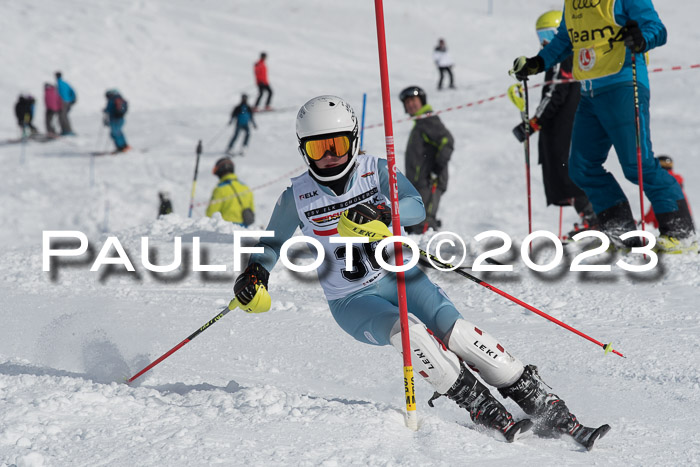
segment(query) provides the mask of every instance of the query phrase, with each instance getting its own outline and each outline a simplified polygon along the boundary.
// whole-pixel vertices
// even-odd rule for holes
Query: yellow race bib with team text
[[[613,42],[609,41],[616,36],[621,28],[615,21],[614,14],[615,0],[565,0],[565,19],[569,36],[573,46],[573,56],[574,60],[573,75],[575,79],[580,80],[594,79],[615,74],[621,70],[625,61],[626,51],[623,42]]]

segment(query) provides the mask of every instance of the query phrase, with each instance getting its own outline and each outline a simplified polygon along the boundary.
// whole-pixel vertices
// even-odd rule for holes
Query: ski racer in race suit
[[[251,255],[247,269],[236,279],[234,290],[237,300],[247,312],[263,312],[269,310],[271,301],[267,289],[269,274],[278,260],[282,246],[299,227],[304,235],[316,239],[325,250],[325,258],[317,272],[332,315],[340,327],[358,341],[371,345],[391,345],[402,352],[396,275],[380,267],[373,255],[376,243],[353,244],[353,269],[346,268],[347,246],[343,243],[332,243],[331,239],[339,239],[338,229],[346,222],[356,225],[377,220],[387,225],[391,224],[389,175],[386,160],[359,153],[358,122],[350,105],[336,96],[321,96],[310,100],[299,110],[296,127],[300,150],[309,170],[292,179],[292,184],[280,196],[266,230],[275,236],[261,239],[257,246],[264,252]],[[505,397],[510,397],[535,419],[537,429],[549,435],[567,433],[587,447],[609,430],[608,424],[596,429],[583,427],[556,395],[547,392],[533,365],[525,366],[488,333],[465,320],[441,288],[429,280],[421,270],[414,267],[405,273],[411,349],[422,357],[414,359],[415,370],[436,390],[436,396],[445,395],[469,412],[473,422],[499,431],[510,441],[533,425],[528,418],[516,422],[508,411],[474,375],[470,367]],[[410,225],[421,222],[425,215],[420,195],[404,176],[398,171],[398,198],[401,222]]]
[[[654,157],[651,145],[649,117],[649,82],[644,53],[666,43],[667,32],[650,0],[566,0],[558,33],[534,58],[517,57],[512,71],[519,80],[546,70],[573,54],[573,77],[581,82],[581,98],[575,118],[569,164],[569,176],[588,196],[604,231],[614,239],[623,233],[636,229],[629,203],[617,181],[604,167],[610,148],[614,146],[625,177],[638,185],[634,81],[632,60],[635,56],[641,135],[643,188],[657,215],[661,235],[657,243],[660,250],[672,251],[683,247],[678,239],[690,239],[694,233],[694,225],[681,189],[676,180],[663,169]],[[628,246],[642,246],[639,236],[623,241]]]

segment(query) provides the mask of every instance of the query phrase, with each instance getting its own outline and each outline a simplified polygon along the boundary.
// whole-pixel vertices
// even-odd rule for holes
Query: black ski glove
[[[269,273],[263,266],[258,263],[252,263],[246,268],[244,272],[237,277],[234,286],[234,293],[236,298],[241,304],[246,305],[254,298],[257,292],[256,286],[259,282],[267,288],[268,285]]]
[[[647,44],[637,23],[635,20],[628,20],[624,27],[622,29],[620,33],[626,47],[634,53],[644,53],[647,47]]]
[[[512,132],[518,141],[522,143],[527,139],[526,124],[523,122],[513,128]],[[528,123],[529,130],[529,134],[531,135],[540,130],[541,127],[539,125],[536,117],[531,119]]]
[[[519,57],[514,60],[513,67],[510,71],[510,74],[514,75],[518,80],[522,81],[526,80],[529,75],[533,75],[544,71],[544,59],[538,55],[537,56],[528,58],[524,56]]]
[[[392,216],[390,208],[384,204],[375,205],[370,203],[363,203],[354,206],[347,210],[347,216],[349,220],[357,224],[362,224],[370,222],[374,220],[379,220],[388,226],[392,220]]]

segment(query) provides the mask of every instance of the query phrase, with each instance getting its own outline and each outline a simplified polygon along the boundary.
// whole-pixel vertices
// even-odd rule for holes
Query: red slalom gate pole
[[[392,209],[392,223],[394,236],[401,236],[398,194],[398,186],[393,133],[390,90],[389,84],[383,6],[382,0],[375,0],[375,10],[379,59],[386,147],[390,187],[390,198]],[[398,301],[400,314],[400,323],[402,339],[403,367],[406,408],[406,425],[414,431],[418,429],[415,398],[414,382],[409,333],[404,272],[397,272]],[[396,266],[404,265],[403,260],[402,244],[396,241],[394,245]]]

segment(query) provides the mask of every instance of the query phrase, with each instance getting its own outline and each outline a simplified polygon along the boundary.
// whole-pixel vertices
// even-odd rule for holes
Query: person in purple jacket
[[[49,83],[45,83],[44,86],[45,119],[46,131],[49,136],[53,136],[57,134],[54,128],[53,119],[59,115],[61,108],[61,100],[56,88],[56,87]]]

